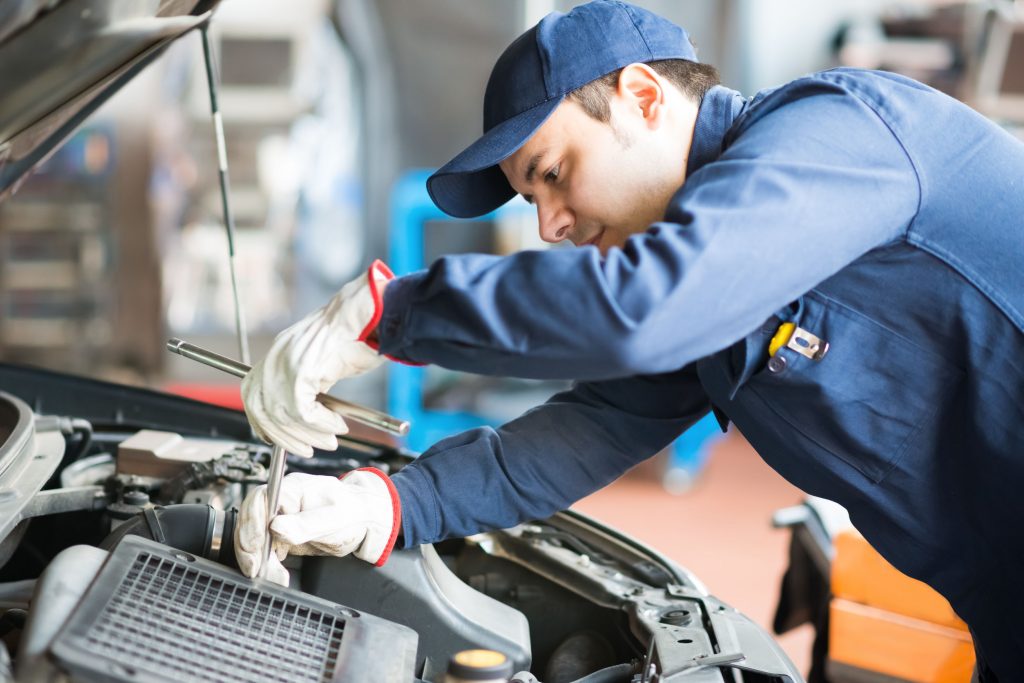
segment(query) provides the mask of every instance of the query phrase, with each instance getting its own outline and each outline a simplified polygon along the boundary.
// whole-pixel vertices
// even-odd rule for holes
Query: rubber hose
[[[75,462],[86,455],[91,444],[93,433],[93,429],[91,423],[85,419],[77,418],[70,418],[72,433],[79,434],[80,441],[77,453],[74,458]]]
[[[218,562],[232,568],[238,569],[234,548],[234,530],[237,518],[237,510],[232,509],[222,513],[224,517],[223,529],[218,534],[220,538],[215,538],[218,510],[209,505],[195,504],[179,504],[147,509],[120,525],[101,542],[100,549],[111,550],[126,535],[136,535],[156,541],[185,552]],[[219,550],[214,550],[218,545],[219,540]]]

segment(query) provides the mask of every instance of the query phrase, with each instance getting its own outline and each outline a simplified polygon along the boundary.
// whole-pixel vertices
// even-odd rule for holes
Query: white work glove
[[[331,452],[337,448],[336,435],[347,433],[348,429],[343,418],[316,401],[317,394],[329,390],[338,380],[364,373],[378,366],[386,359],[367,343],[368,336],[374,332],[382,314],[384,286],[395,276],[379,259],[364,274],[347,284],[324,306],[278,335],[266,357],[254,366],[241,383],[242,397],[250,424],[260,438],[297,455],[311,457],[314,446]]]
[[[363,560],[382,566],[394,547],[400,525],[401,512],[398,494],[387,475],[375,468],[360,468],[340,478],[293,472],[282,480],[277,514],[270,525],[273,549],[266,578],[282,585],[288,585],[288,572],[280,562],[289,554],[346,556],[350,553]],[[247,577],[256,577],[264,556],[266,536],[266,486],[259,486],[248,495],[241,505],[235,532],[235,550],[240,569]]]

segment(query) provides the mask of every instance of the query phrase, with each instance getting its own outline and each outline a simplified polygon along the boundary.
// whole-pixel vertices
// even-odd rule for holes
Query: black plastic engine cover
[[[448,568],[432,546],[424,546],[394,552],[383,566],[378,568],[356,558],[311,557],[303,559],[302,590],[365,611],[410,627],[419,633],[419,647],[416,658],[419,675],[429,681],[443,671],[450,657],[460,650],[479,648],[497,650],[507,655],[517,671],[528,670],[531,663],[529,624],[523,613],[475,590],[463,582]]]

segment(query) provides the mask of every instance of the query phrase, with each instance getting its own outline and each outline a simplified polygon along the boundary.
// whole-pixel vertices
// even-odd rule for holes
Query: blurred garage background
[[[423,185],[424,176],[479,135],[481,95],[493,61],[507,43],[550,10],[566,10],[576,3],[560,0],[224,0],[210,29],[219,76],[234,222],[238,286],[253,358],[260,358],[277,332],[318,306],[375,258],[383,258],[401,275],[444,253],[542,248],[529,207],[516,201],[483,221],[449,221],[431,210]],[[218,176],[217,153],[200,38],[196,33],[179,41],[92,117],[0,206],[0,359],[155,388],[238,407],[238,382],[165,351],[165,339],[177,336],[227,355],[240,356]],[[808,72],[839,65],[886,69],[910,75],[963,100],[1018,134],[1024,128],[1024,12],[1013,2],[746,0],[638,1],[689,29],[702,60],[718,66],[724,83],[749,95]],[[707,425],[577,507],[649,543],[700,576],[714,593],[770,628],[789,554],[790,534],[772,527],[773,512],[797,504],[803,495],[764,465],[739,434],[717,435],[714,425]],[[442,436],[472,425],[506,421],[558,389],[558,384],[487,379],[429,369],[389,368],[338,385],[332,393],[412,419],[411,449],[421,450]],[[788,653],[805,671],[811,660],[812,628],[807,623],[780,636]]]

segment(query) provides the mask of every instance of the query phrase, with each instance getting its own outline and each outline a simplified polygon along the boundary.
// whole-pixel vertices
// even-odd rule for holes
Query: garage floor
[[[693,488],[683,495],[668,494],[661,484],[662,463],[660,457],[644,463],[608,487],[579,502],[574,508],[632,535],[694,572],[712,593],[746,614],[769,631],[782,575],[787,561],[788,531],[772,529],[770,521],[774,510],[798,503],[803,495],[766,465],[734,429],[715,446],[706,469]],[[795,665],[806,675],[813,632],[808,624],[778,638]]]

